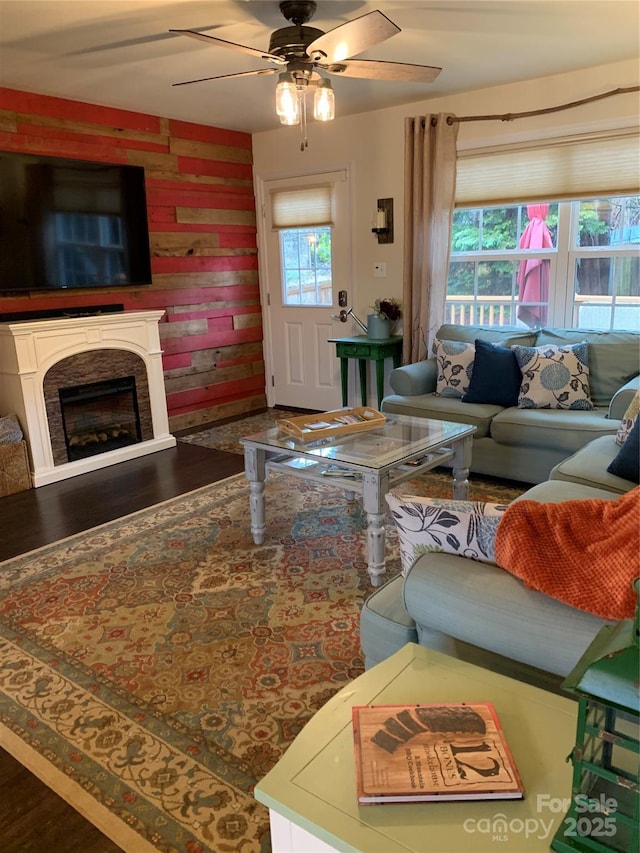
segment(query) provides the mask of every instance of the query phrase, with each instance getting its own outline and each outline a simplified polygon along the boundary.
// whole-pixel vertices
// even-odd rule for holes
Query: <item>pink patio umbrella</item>
[[[531,327],[542,327],[547,321],[547,305],[549,293],[549,260],[537,259],[528,259],[520,262],[517,277],[519,296],[518,318]],[[548,204],[527,205],[527,213],[529,220],[520,238],[519,245],[520,249],[545,249],[553,247],[552,235],[546,223],[549,206]],[[542,304],[526,304],[528,303],[544,303]]]

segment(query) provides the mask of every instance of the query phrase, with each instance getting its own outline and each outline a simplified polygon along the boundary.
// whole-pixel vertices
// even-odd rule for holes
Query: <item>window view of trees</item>
[[[331,228],[327,227],[312,228],[285,229],[280,232],[280,245],[283,282],[283,305],[330,305],[332,297]]]
[[[546,324],[595,328],[640,328],[640,196],[546,203],[454,211],[450,271],[447,289],[447,318],[450,322],[538,326]]]

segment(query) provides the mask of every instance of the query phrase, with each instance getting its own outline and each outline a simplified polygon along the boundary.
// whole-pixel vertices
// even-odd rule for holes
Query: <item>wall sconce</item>
[[[378,244],[389,244],[394,242],[393,217],[393,198],[377,199],[377,206],[374,223],[375,222],[372,232],[377,236]]]

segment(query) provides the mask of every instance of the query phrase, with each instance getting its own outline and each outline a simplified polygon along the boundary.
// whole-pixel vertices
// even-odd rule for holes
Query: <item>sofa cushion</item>
[[[608,405],[612,397],[619,388],[640,372],[640,333],[629,331],[603,331],[574,329],[544,328],[539,331],[537,345],[551,344],[556,345],[574,344],[586,340],[589,354],[591,399],[596,407]]]
[[[573,345],[557,346],[547,345],[536,347],[523,347],[516,344],[513,349],[522,374],[522,381],[517,405],[522,408],[571,409],[587,410],[594,408],[590,398],[588,352],[586,341]]]
[[[416,623],[473,645],[565,677],[573,668],[604,623],[600,618],[578,610],[525,587],[521,581],[497,566],[475,562],[447,554],[425,554],[416,562],[405,579],[403,590],[404,606]]]
[[[492,420],[503,409],[499,406],[475,404],[464,404],[460,398],[442,397],[431,393],[416,396],[390,395],[384,398],[382,409],[385,414],[392,413],[414,417],[430,418],[468,424],[477,427],[473,438],[489,437]]]
[[[617,493],[622,493],[633,487],[632,482],[608,472],[608,467],[620,449],[616,443],[614,435],[607,435],[595,439],[589,442],[583,447],[554,466],[549,475],[549,481],[560,480],[585,486],[598,488]]]
[[[512,348],[477,339],[475,343],[475,354],[471,378],[468,389],[462,398],[465,403],[491,404],[506,407],[517,405],[519,392],[522,378],[519,366]]]
[[[631,481],[635,483],[640,483],[640,419],[636,418],[635,424],[618,453],[607,468],[608,472],[614,475]]]
[[[640,410],[640,388],[636,393],[624,414],[616,435],[616,443],[620,446],[622,446],[631,432],[638,417]]]
[[[475,344],[436,339],[433,347],[438,367],[436,394],[446,397],[462,398],[468,389],[472,371],[475,354]]]
[[[558,451],[564,451],[567,455],[574,452],[595,438],[605,435],[615,436],[618,422],[607,419],[607,409],[594,409],[590,411],[556,409],[524,409],[513,407],[499,411],[493,419],[490,426],[491,437],[500,444],[533,448],[546,448],[551,447]]]
[[[385,659],[409,642],[418,643],[418,636],[415,622],[405,609],[402,599],[402,576],[397,576],[380,587],[364,601],[360,617],[360,628],[361,646],[367,668]]]
[[[420,554],[432,551],[441,551],[484,562],[494,562],[494,542],[498,524],[506,509],[506,505],[484,502],[441,499],[387,493],[386,499],[398,532],[402,570],[405,575]]]
[[[475,325],[466,326],[455,324],[443,324],[436,333],[436,337],[443,340],[459,341],[473,343],[479,338],[486,341],[500,344],[504,346],[510,346],[517,343],[526,346],[534,346],[537,342],[537,330],[528,330],[518,326],[497,326]]]

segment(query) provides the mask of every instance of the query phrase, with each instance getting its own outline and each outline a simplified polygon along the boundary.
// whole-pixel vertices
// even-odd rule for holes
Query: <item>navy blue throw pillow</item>
[[[521,371],[514,353],[510,348],[482,340],[476,338],[475,345],[475,354],[472,373],[468,390],[462,398],[463,402],[490,404],[506,407],[517,406],[522,377]]]
[[[616,456],[608,466],[607,471],[614,475],[636,483],[640,483],[640,417],[637,417],[634,426]]]

